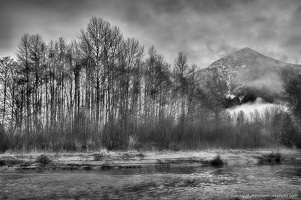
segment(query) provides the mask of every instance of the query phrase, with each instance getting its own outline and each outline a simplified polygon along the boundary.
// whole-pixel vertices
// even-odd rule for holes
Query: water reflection
[[[296,165],[277,165],[271,166],[263,165],[261,166],[228,166],[219,168],[207,167],[192,167],[150,168],[100,171],[92,171],[88,172],[78,171],[68,172],[64,171],[46,172],[40,172],[12,173],[0,174],[0,199],[25,199],[58,198],[60,199],[77,198],[123,199],[156,199],[160,198],[169,199],[203,199],[223,199],[227,198],[232,199],[235,195],[246,194],[268,195],[287,194],[291,194],[296,195],[301,192],[301,167]]]

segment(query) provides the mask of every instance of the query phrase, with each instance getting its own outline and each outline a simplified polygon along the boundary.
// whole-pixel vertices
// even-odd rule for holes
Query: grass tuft
[[[260,157],[259,164],[268,164],[281,163],[284,159],[282,155],[280,154],[282,153],[271,153],[267,155],[263,155],[261,158]]]
[[[220,155],[218,155],[212,160],[211,160],[210,164],[213,166],[222,166],[226,163],[221,159]]]
[[[36,162],[41,164],[44,165],[50,164],[52,161],[49,157],[43,154],[41,155],[36,158]]]
[[[276,154],[272,153],[268,155],[268,161],[273,162],[280,163],[282,159],[282,157],[280,153],[274,153]]]

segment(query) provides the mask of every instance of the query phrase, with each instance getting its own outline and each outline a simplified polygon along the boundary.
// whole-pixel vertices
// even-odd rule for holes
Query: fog
[[[251,88],[259,90],[265,88],[263,89],[268,89],[270,93],[274,94],[277,93],[281,93],[283,90],[283,82],[281,78],[280,78],[278,74],[271,72],[273,73],[267,73],[256,79],[252,81],[247,82],[245,85]]]
[[[275,104],[264,102],[261,98],[257,98],[255,102],[250,102],[227,109],[227,111],[232,115],[230,116],[235,116],[239,114],[242,110],[245,114],[246,118],[250,119],[253,113],[258,111],[260,115],[265,114],[263,113],[267,110],[270,110],[275,108],[284,109],[286,112],[287,110],[287,106],[284,104]]]

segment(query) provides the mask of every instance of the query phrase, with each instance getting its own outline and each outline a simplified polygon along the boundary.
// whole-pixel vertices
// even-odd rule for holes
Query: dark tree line
[[[17,48],[17,61],[7,57],[1,59],[0,73],[1,95],[1,110],[0,145],[2,149],[30,150],[35,149],[62,150],[80,150],[106,148],[111,149],[145,148],[152,147],[164,149],[199,148],[203,146],[232,147],[244,148],[249,147],[256,147],[264,145],[267,139],[271,139],[275,131],[271,125],[277,118],[280,111],[270,111],[266,114],[258,117],[260,121],[252,120],[238,123],[230,116],[221,110],[219,90],[223,90],[223,84],[218,84],[213,88],[215,92],[209,92],[200,87],[195,65],[189,65],[185,54],[179,53],[174,65],[169,65],[153,46],[146,51],[135,38],[124,38],[119,28],[102,19],[93,17],[85,29],[81,30],[77,41],[67,42],[62,38],[46,43],[40,35],[31,35],[25,34],[21,39]],[[259,132],[264,125],[269,134],[264,135]],[[270,121],[263,119],[267,114],[271,117]]]

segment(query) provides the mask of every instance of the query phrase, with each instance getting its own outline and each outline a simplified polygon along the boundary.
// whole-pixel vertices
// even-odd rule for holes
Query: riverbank
[[[141,152],[133,151],[123,152],[102,150],[98,152],[76,153],[68,153],[64,152],[58,153],[37,152],[25,153],[8,153],[0,154],[0,172],[6,172],[20,170],[103,170],[123,168],[166,167],[205,166],[214,165],[214,160],[219,156],[224,163],[217,162],[217,165],[243,165],[268,164],[274,164],[292,162],[301,163],[301,154],[300,150],[290,149],[286,149],[264,149],[242,150],[216,150],[218,149],[199,151],[180,151],[176,152],[172,151],[161,151],[157,152],[151,151]]]

